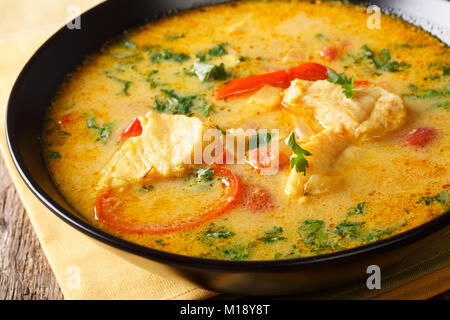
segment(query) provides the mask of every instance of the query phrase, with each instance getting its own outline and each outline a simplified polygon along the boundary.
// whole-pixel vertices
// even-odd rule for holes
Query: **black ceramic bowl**
[[[104,42],[125,30],[165,15],[190,8],[225,1],[199,0],[140,0],[128,1],[112,0],[101,4],[81,15],[81,30],[61,29],[38,50],[22,70],[14,86],[8,103],[6,129],[8,144],[14,162],[24,181],[38,199],[56,215],[74,228],[95,239],[107,249],[144,268],[168,277],[180,279],[210,290],[238,294],[263,295],[273,295],[297,293],[334,286],[366,276],[366,267],[374,263],[382,268],[397,261],[449,227],[450,221],[450,211],[416,228],[375,243],[335,253],[299,259],[270,261],[221,261],[201,259],[168,253],[130,243],[106,233],[86,223],[58,192],[46,168],[41,151],[39,138],[41,134],[43,118],[52,98],[68,72],[73,71],[83,60],[85,56],[98,50]],[[426,1],[371,1],[383,9],[425,29],[440,38],[443,42],[450,43],[450,33],[443,24],[448,23],[449,3],[442,0]]]

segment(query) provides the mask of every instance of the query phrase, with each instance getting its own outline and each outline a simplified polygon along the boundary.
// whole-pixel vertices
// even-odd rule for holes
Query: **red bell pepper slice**
[[[323,80],[327,79],[327,67],[316,63],[305,63],[298,66],[274,72],[237,79],[233,80],[217,91],[217,99],[221,100],[231,96],[239,95],[257,90],[261,88],[265,85],[270,85],[278,87],[287,88],[294,79],[300,79],[312,81]]]
[[[234,204],[238,198],[241,190],[239,179],[229,170],[223,167],[216,166],[212,166],[215,178],[227,178],[226,182],[225,191],[221,198],[217,200],[213,206],[203,213],[186,219],[163,223],[155,223],[137,224],[130,222],[122,217],[121,214],[124,203],[116,196],[111,189],[101,194],[97,200],[95,207],[95,218],[109,227],[120,232],[135,234],[161,234],[183,230],[190,229],[205,223],[226,213]]]
[[[138,136],[142,134],[142,127],[140,122],[138,118],[135,118],[122,132],[119,137],[119,141],[123,142],[132,137]]]

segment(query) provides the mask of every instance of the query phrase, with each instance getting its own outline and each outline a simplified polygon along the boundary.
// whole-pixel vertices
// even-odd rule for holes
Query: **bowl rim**
[[[16,138],[14,133],[15,129],[14,118],[15,111],[14,104],[21,85],[29,70],[33,67],[34,62],[47,47],[60,35],[64,32],[64,25],[58,31],[45,41],[27,62],[19,74],[14,84],[7,103],[5,130],[8,148],[15,167],[21,178],[39,201],[56,216],[66,223],[89,237],[120,250],[162,263],[195,268],[223,270],[231,272],[251,272],[275,270],[279,271],[297,269],[304,267],[312,267],[331,262],[341,262],[354,258],[359,258],[413,243],[450,225],[450,210],[431,220],[406,231],[372,243],[340,251],[312,256],[289,259],[271,260],[256,260],[252,261],[242,260],[237,261],[208,259],[172,253],[136,244],[100,230],[64,208],[42,189],[28,170],[21,156]],[[101,10],[103,6],[109,5],[107,1],[93,7],[82,13],[81,17],[86,14],[94,14],[96,10]]]

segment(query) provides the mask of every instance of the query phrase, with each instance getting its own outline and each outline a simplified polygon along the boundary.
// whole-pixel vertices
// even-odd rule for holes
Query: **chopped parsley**
[[[184,34],[182,33],[178,33],[180,34],[167,34],[165,35],[165,39],[169,41],[173,41],[184,37]]]
[[[329,39],[322,34],[323,33],[319,33],[315,35],[315,37],[323,41],[328,42],[329,42]]]
[[[310,245],[319,248],[317,249],[322,249],[330,247],[328,239],[328,235],[325,229],[324,225],[324,221],[318,220],[309,219],[304,221],[298,229],[299,235],[305,238],[302,242],[306,245]]]
[[[296,172],[303,172],[305,176],[306,174],[306,168],[310,168],[308,162],[305,157],[307,156],[311,156],[312,154],[306,150],[302,149],[297,143],[296,144],[294,132],[292,132],[289,137],[285,140],[286,145],[287,145],[292,149],[294,153],[291,157],[290,162],[290,166],[291,168],[295,168]]]
[[[213,180],[214,172],[215,171],[211,168],[210,167],[206,168],[195,168],[194,170],[195,180],[198,182],[208,182]]]
[[[419,92],[415,92],[404,94],[403,95],[404,97],[420,99],[430,99],[437,98],[450,97],[450,84],[449,84],[445,87],[441,88],[437,88],[425,89]],[[411,90],[413,91],[417,91],[417,89],[415,90]]]
[[[127,52],[119,54],[107,53],[111,56],[116,59],[122,59],[136,56],[140,54],[141,53],[137,52],[130,51],[128,52]]]
[[[222,63],[218,66],[214,64],[199,61],[195,61],[192,67],[186,71],[190,75],[196,75],[201,82],[205,82],[213,80],[217,80],[221,81],[225,80],[229,78],[229,74],[225,71],[225,65]]]
[[[136,49],[137,47],[137,45],[133,42],[127,38],[126,38],[119,42],[118,46],[122,48],[132,49]]]
[[[361,214],[365,213],[366,208],[366,204],[365,202],[361,202],[360,204],[359,202],[355,208],[351,208],[347,210],[347,216],[352,216]]]
[[[226,134],[227,133],[226,130],[222,129],[219,125],[215,125],[215,128],[221,132],[222,134]]]
[[[439,203],[441,206],[446,207],[450,199],[450,193],[447,189],[433,196],[422,196],[417,203],[422,203],[428,206],[434,203]]]
[[[352,75],[350,79],[346,78],[348,77],[343,73],[337,74],[332,70],[328,68],[327,71],[328,78],[327,80],[332,83],[339,84],[341,85],[344,90],[343,91],[346,97],[350,99],[354,97],[353,89],[354,85],[354,78]]]
[[[365,223],[363,222],[343,222],[336,226],[332,231],[337,234],[343,237],[348,237],[352,239],[356,239],[359,237],[360,233],[360,227]]]
[[[190,59],[190,56],[184,53],[174,53],[173,54],[172,49],[163,49],[163,50],[155,52],[150,56],[150,61],[154,63],[159,64],[163,62],[164,61],[170,61],[170,60],[178,63],[182,63]]]
[[[221,43],[209,49],[208,54],[212,57],[220,57],[226,55],[227,53],[226,47],[229,45],[225,43]]]
[[[264,146],[269,144],[272,138],[272,135],[269,133],[259,133],[255,135],[254,135],[249,138],[249,150],[250,150]]]
[[[91,117],[86,120],[86,124],[88,128],[96,131],[98,135],[97,141],[102,141],[104,145],[108,142],[112,129],[112,124],[110,123],[99,126],[97,125],[94,117]]]
[[[402,71],[411,67],[411,65],[404,62],[392,61],[389,49],[386,48],[382,49],[380,53],[376,56],[370,48],[366,45],[362,46],[363,53],[363,57],[366,57],[370,59],[378,70],[382,70],[390,72],[398,72]]]
[[[272,243],[277,241],[286,240],[287,240],[287,238],[280,235],[283,233],[283,228],[281,227],[272,227],[274,228],[268,230],[264,232],[264,236],[257,239],[259,241],[266,243]]]
[[[160,246],[165,246],[165,243],[163,239],[157,239],[159,240],[155,240],[155,243]]]
[[[175,91],[170,89],[161,89],[162,94],[164,95],[155,97],[155,105],[154,109],[159,113],[168,112],[173,114],[177,114],[190,115],[194,111],[205,117],[208,117],[213,108],[202,95],[183,95],[175,93]]]
[[[51,150],[48,150],[47,153],[47,158],[50,160],[56,160],[61,159],[61,156],[59,152]]]
[[[227,260],[234,260],[232,261],[244,260],[248,259],[249,255],[250,254],[248,249],[244,247],[229,247],[231,248],[226,248],[222,249],[222,254],[224,255]]]
[[[229,231],[226,227],[222,226],[216,228],[214,224],[211,224],[207,231],[203,233],[201,237],[206,240],[215,239],[226,239],[234,236],[235,234],[236,233]]]
[[[446,110],[450,109],[450,100],[446,100],[448,101],[443,101],[434,105],[433,108],[439,108],[446,109]]]
[[[162,86],[166,85],[165,84],[157,81],[155,79],[155,75],[158,74],[159,71],[157,70],[153,70],[149,72],[145,80],[149,83],[150,87],[154,89],[155,88]]]
[[[363,238],[362,240],[367,243],[371,243],[377,241],[386,236],[391,234],[397,229],[404,225],[405,224],[400,224],[398,225],[392,226],[387,228],[383,230],[372,230],[368,231],[362,236]]]
[[[121,91],[122,94],[127,94],[130,88],[133,83],[132,81],[122,79],[110,74],[109,72],[105,72],[106,76],[111,79],[114,80],[123,85],[123,87]]]
[[[145,192],[150,192],[154,190],[155,189],[153,185],[149,185],[147,186],[142,186],[142,190],[147,191]]]

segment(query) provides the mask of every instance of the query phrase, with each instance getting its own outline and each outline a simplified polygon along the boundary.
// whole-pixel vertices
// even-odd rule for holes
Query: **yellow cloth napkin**
[[[168,280],[141,269],[121,259],[101,247],[84,235],[60,220],[41,204],[27,188],[15,169],[7,149],[4,128],[6,103],[13,84],[23,66],[39,46],[50,36],[70,19],[74,4],[84,11],[100,2],[90,0],[15,0],[15,1],[0,1],[0,147],[18,192],[47,257],[66,299],[199,299],[211,297],[214,293]],[[80,286],[75,278],[79,274]]]

